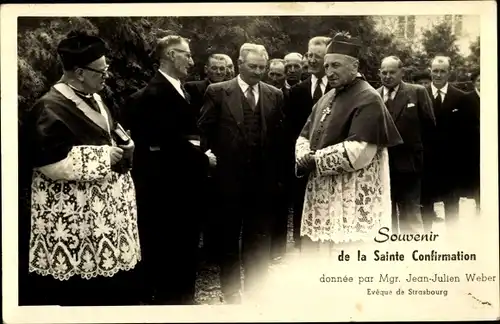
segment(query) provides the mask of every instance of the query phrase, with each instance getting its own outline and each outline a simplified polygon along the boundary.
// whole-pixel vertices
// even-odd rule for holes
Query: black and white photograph
[[[285,3],[86,4],[2,5],[2,196],[4,309],[10,309],[6,323],[84,322],[181,321],[249,321],[439,320],[494,319],[499,317],[499,271],[497,123],[496,3],[489,1],[449,1],[445,2]]]

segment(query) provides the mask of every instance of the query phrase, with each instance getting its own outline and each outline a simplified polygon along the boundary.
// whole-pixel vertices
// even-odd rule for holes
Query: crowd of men
[[[128,98],[127,103],[115,117],[99,95],[108,76],[105,43],[99,38],[73,32],[57,46],[64,69],[62,78],[34,105],[25,124],[31,142],[33,167],[29,269],[34,283],[32,288],[38,304],[82,305],[129,305],[134,304],[193,305],[200,232],[203,236],[205,257],[220,266],[221,287],[226,304],[239,304],[243,298],[256,298],[265,286],[269,263],[286,255],[288,215],[293,209],[293,233],[296,246],[305,254],[318,252],[321,242],[328,245],[370,240],[381,226],[392,226],[393,232],[420,232],[430,230],[437,218],[432,207],[437,200],[445,202],[445,222],[451,226],[458,218],[459,197],[474,197],[479,207],[479,72],[471,76],[476,90],[467,94],[448,83],[451,63],[447,57],[434,57],[427,72],[420,74],[413,84],[403,82],[403,64],[399,58],[389,55],[380,62],[380,76],[383,86],[375,90],[359,72],[360,41],[340,33],[331,38],[319,36],[310,39],[306,54],[294,53],[270,60],[263,45],[245,43],[241,47],[237,64],[238,74],[230,57],[221,53],[210,55],[205,66],[206,80],[185,82],[193,63],[188,39],[171,35],[160,39],[154,54],[160,66],[148,85]],[[239,267],[244,269],[243,283]]]

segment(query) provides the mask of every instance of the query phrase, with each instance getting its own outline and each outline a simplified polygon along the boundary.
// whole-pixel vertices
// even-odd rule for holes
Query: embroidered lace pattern
[[[310,174],[306,190],[301,229],[301,235],[310,237],[314,241],[330,241],[337,243],[372,240],[379,227],[391,225],[389,176],[386,168],[388,166],[387,149],[379,149],[371,163],[364,168],[357,171],[352,171],[344,145],[335,145],[321,153],[317,166],[319,170]],[[297,142],[297,156],[303,155],[308,149],[307,144]]]
[[[88,279],[98,276],[112,276],[119,271],[132,269],[141,258],[137,221],[137,213],[134,184],[129,173],[123,175],[110,171],[109,165],[108,148],[100,146],[80,146],[73,149],[67,157],[71,159],[73,169],[71,176],[72,180],[52,180],[40,171],[34,170],[32,184],[30,256],[29,271],[42,275],[50,275],[59,280],[66,280],[73,276],[78,276]]]

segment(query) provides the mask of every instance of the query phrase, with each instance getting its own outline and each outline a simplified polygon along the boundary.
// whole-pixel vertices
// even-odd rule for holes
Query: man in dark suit
[[[445,208],[445,220],[448,226],[452,224],[458,219],[461,181],[463,173],[463,143],[465,139],[463,130],[467,123],[464,112],[464,99],[465,93],[449,84],[448,81],[450,73],[450,61],[448,57],[436,56],[431,63],[431,73],[432,81],[431,86],[427,89],[433,103],[433,108],[436,121],[436,127],[431,144],[425,150],[426,158],[424,162],[424,176],[422,188],[422,215],[425,229],[430,229],[434,220],[436,219],[433,207],[435,201],[443,201]]]
[[[403,64],[399,58],[394,56],[390,56],[383,59],[381,64],[380,75],[383,86],[378,89],[388,109],[403,140],[403,144],[397,145],[389,148],[389,157],[391,188],[392,212],[392,225],[394,233],[403,232],[418,232],[422,230],[422,223],[420,213],[421,179],[423,170],[424,149],[432,138],[432,133],[435,127],[435,118],[433,113],[431,100],[425,88],[419,85],[408,84],[402,81],[403,75]]]
[[[220,263],[221,269],[221,287],[226,303],[239,303],[241,299],[240,258],[239,239],[242,232],[242,248],[241,253],[245,277],[244,287],[246,296],[253,297],[265,283],[270,257],[270,235],[277,198],[280,194],[280,185],[282,177],[282,159],[279,148],[283,138],[282,121],[283,93],[276,88],[261,82],[267,67],[268,54],[263,46],[246,43],[241,48],[238,62],[240,74],[232,80],[210,85],[207,89],[200,119],[198,123],[204,145],[214,153],[217,159],[217,164],[213,173],[221,208],[220,216],[217,220],[220,227],[224,229],[221,233],[223,255]]]
[[[296,141],[311,112],[314,105],[323,95],[331,89],[327,79],[323,65],[327,46],[332,38],[318,36],[313,38],[309,41],[307,57],[308,71],[311,75],[310,77],[291,88],[289,98],[289,103],[286,110],[286,123],[294,142]],[[300,232],[302,212],[307,178],[295,178],[293,187],[293,219],[295,247],[300,248]]]
[[[283,185],[284,187],[276,206],[274,225],[272,229],[271,242],[271,258],[275,261],[280,260],[284,255],[286,251],[288,217],[289,199],[289,177],[285,177]],[[289,88],[286,83],[285,64],[285,59],[272,59],[269,61],[268,78],[268,83],[281,90],[284,96],[284,110],[287,105],[289,94]],[[288,135],[286,141],[281,144],[281,154],[283,154],[283,160],[287,164],[282,166],[288,170],[287,174],[292,174],[294,163],[293,146]]]
[[[480,73],[478,69],[471,74],[471,80],[474,86],[474,90],[466,94],[466,104],[464,104],[464,111],[469,119],[466,130],[467,134],[464,146],[467,147],[470,153],[464,156],[466,166],[464,170],[463,194],[467,197],[475,198],[476,207],[476,211],[479,215],[480,209]]]
[[[206,90],[209,84],[224,81],[226,75],[227,67],[227,63],[225,57],[221,54],[213,54],[209,56],[209,57],[205,66],[204,67],[204,71],[206,76],[205,80],[186,82],[184,86],[190,97],[190,103],[197,109],[201,109],[203,102],[203,97]]]
[[[210,163],[215,163],[200,149],[196,121],[196,111],[190,106],[188,95],[179,81],[188,74],[188,70],[193,64],[188,41],[179,36],[171,35],[159,40],[156,51],[160,64],[156,74],[146,87],[133,94],[128,103],[126,113],[126,123],[136,144],[134,159],[133,176],[136,188],[140,239],[143,256],[143,269],[145,303],[169,305],[193,304],[196,274],[196,255],[199,239],[198,217],[200,213],[199,205],[195,200],[204,193],[200,192],[201,184],[207,175]]]
[[[183,85],[190,97],[190,102],[193,109],[197,112],[195,120],[199,120],[199,114],[203,105],[203,97],[209,84],[224,81],[227,73],[227,63],[225,55],[216,53],[209,56],[206,64],[204,70],[206,77],[204,80],[187,82]],[[213,182],[211,177],[207,177],[203,190],[204,194],[199,198],[198,202],[203,206],[203,210],[201,222],[201,231],[203,238],[202,258],[211,263],[216,259],[217,250],[215,241],[219,237],[217,229],[212,226],[215,213],[217,213],[217,207],[214,202],[215,200],[213,186]]]

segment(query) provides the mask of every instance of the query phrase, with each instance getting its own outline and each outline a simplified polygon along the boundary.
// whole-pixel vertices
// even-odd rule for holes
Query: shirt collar
[[[480,91],[476,88],[475,87],[475,91],[480,98]]]
[[[385,86],[383,87],[384,89],[384,95],[388,95],[389,93],[389,88]],[[395,95],[399,89],[400,85],[399,83],[398,85],[393,88],[394,90]]]
[[[164,71],[160,70],[158,71],[174,86],[178,86],[179,88],[181,84],[180,80],[174,78],[165,73]]]
[[[239,74],[237,77],[237,80],[240,87],[244,94],[246,92],[250,86],[244,81],[242,79]],[[258,90],[258,83],[253,86],[253,89],[256,93]]]
[[[291,87],[291,86],[287,81],[286,79],[285,83],[285,87],[286,89],[290,89]]]
[[[444,95],[448,94],[447,93],[448,87],[448,83],[446,83],[444,87],[440,89],[441,93]],[[438,90],[433,83],[431,83],[431,87],[433,95],[434,96],[436,96],[438,91]]]
[[[311,76],[311,80],[313,85],[316,85],[318,79],[313,73]],[[326,86],[328,82],[328,79],[326,75],[322,77],[321,82],[322,80],[322,85],[325,85]]]

